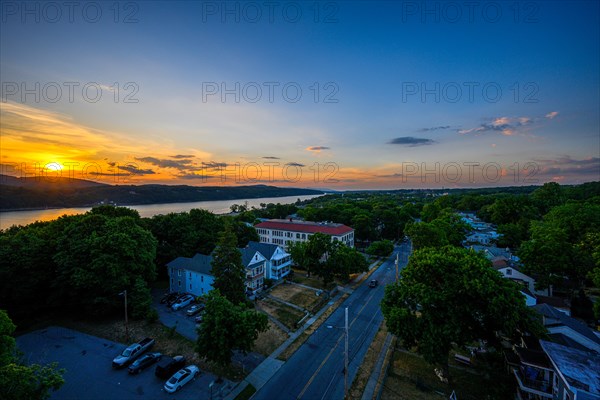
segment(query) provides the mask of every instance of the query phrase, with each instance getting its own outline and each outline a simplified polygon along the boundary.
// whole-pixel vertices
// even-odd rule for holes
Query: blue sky
[[[118,16],[112,3],[80,3],[69,21],[69,10],[60,5],[61,16],[44,2],[29,2],[27,14],[21,2],[3,3],[1,20],[2,140],[0,147],[4,172],[18,174],[23,166],[31,172],[35,164],[57,163],[51,173],[66,174],[70,162],[77,177],[104,179],[117,183],[230,184],[272,183],[276,185],[348,188],[381,188],[483,186],[541,183],[551,180],[574,183],[600,179],[600,43],[599,2],[501,2],[275,2],[272,11],[266,2],[153,2],[117,2]],[[468,180],[469,163],[477,163],[474,178]],[[72,102],[68,97],[68,81],[75,85]],[[103,98],[90,101],[99,86]],[[223,84],[231,92],[222,97]],[[22,88],[39,93],[25,95]],[[81,89],[89,86],[88,99]],[[537,181],[523,181],[528,174]],[[115,100],[115,82],[120,94]]]

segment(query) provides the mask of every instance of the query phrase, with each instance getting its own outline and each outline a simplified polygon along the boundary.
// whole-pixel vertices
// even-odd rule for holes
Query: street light
[[[348,399],[348,340],[349,336],[348,325],[348,307],[345,307],[345,322],[344,327],[345,341],[344,364],[344,399]],[[329,329],[335,328],[340,328],[329,325],[326,327]]]
[[[118,294],[124,296],[124,302],[125,320],[125,324],[126,340],[129,341],[128,326],[128,322],[127,303],[127,290],[125,290],[122,292]]]

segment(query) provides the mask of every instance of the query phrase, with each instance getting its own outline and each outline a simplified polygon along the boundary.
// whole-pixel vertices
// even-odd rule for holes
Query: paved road
[[[399,251],[399,268],[405,267],[410,245],[404,243],[396,248],[394,254],[375,271],[369,279],[377,279],[380,284],[374,289],[368,287],[368,280],[356,289],[342,304],[305,342],[273,377],[253,396],[252,400],[291,399],[343,399],[344,395],[344,308],[349,307],[349,365],[348,386],[352,382],[375,335],[383,318],[380,307],[385,284],[395,281],[395,269],[394,264],[396,255]]]

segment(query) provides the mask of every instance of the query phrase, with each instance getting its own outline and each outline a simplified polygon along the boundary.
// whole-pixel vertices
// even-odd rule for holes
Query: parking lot
[[[130,375],[126,369],[114,370],[111,365],[112,359],[127,346],[61,327],[50,327],[45,329],[29,333],[18,337],[17,342],[19,348],[24,354],[27,363],[44,363],[57,362],[61,368],[65,368],[65,383],[60,390],[52,394],[52,399],[83,399],[87,400],[126,399],[195,399],[211,399],[210,383],[214,381],[216,377],[204,371],[175,394],[169,394],[162,388],[165,382],[154,375],[154,365],[148,368],[138,375]],[[219,390],[224,385],[232,385],[226,382],[219,386],[213,386],[212,400],[223,398]],[[224,388],[223,394],[228,394],[228,388]]]
[[[160,304],[160,301],[165,291],[155,290],[152,292],[153,302],[153,307],[157,310],[161,323],[168,327],[176,326],[176,331],[185,337],[195,342],[198,336],[196,329],[196,324],[193,317],[186,316],[186,310],[191,306],[187,306],[179,310],[174,311],[165,304]],[[245,356],[238,352],[234,352],[232,362],[242,366],[243,370],[247,373],[251,371],[263,361],[266,357],[260,354],[253,352],[249,353]]]

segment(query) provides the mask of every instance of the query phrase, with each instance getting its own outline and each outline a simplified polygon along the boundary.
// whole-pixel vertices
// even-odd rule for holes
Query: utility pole
[[[348,399],[348,344],[348,334],[349,336],[348,327],[348,307],[345,307],[345,361],[344,374],[345,372],[344,379],[344,389],[345,393],[344,395],[344,399]]]
[[[124,301],[125,321],[125,326],[126,340],[129,341],[128,326],[128,321],[127,302],[127,290],[125,290],[119,294],[124,296]]]

